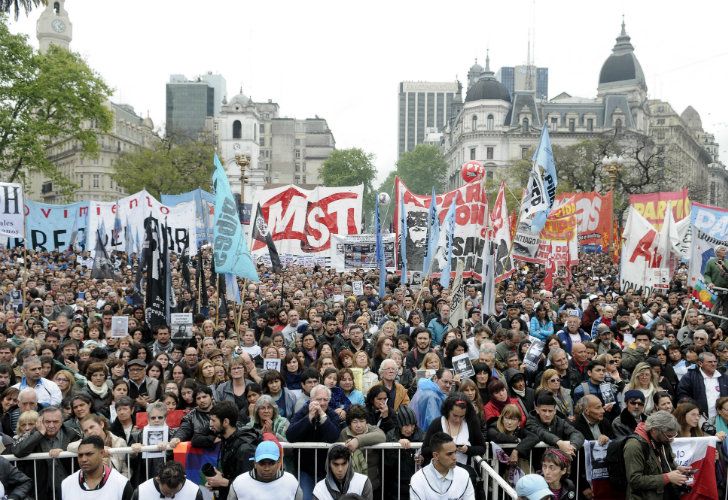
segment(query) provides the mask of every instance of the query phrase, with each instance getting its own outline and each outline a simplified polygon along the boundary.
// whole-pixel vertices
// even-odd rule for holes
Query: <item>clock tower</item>
[[[68,50],[72,37],[72,26],[64,5],[66,0],[49,0],[46,8],[41,14],[37,22],[36,30],[39,43],[39,49],[41,53],[46,53],[51,45],[55,45]]]

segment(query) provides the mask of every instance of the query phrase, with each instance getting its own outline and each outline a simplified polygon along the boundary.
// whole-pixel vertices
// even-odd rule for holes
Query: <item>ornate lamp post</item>
[[[234,147],[235,153],[235,163],[239,166],[241,174],[240,176],[241,186],[241,205],[244,205],[245,187],[248,181],[248,178],[246,174],[246,169],[250,164],[250,157],[247,155],[240,152],[240,147],[237,143]]]
[[[602,164],[609,177],[611,190],[614,194],[616,187],[617,178],[625,162],[621,155],[613,155],[611,156],[605,156],[601,161]]]

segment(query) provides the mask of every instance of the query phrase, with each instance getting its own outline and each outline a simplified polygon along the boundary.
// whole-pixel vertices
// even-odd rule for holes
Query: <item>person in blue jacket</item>
[[[414,412],[417,418],[417,424],[420,429],[427,429],[432,421],[441,417],[441,406],[452,388],[453,380],[453,374],[449,369],[441,368],[435,374],[432,379],[423,378],[418,381],[417,388],[415,394],[410,402],[410,406]]]
[[[549,309],[545,304],[540,304],[535,310],[535,315],[531,318],[529,328],[529,334],[534,337],[542,341],[545,341],[547,337],[554,333],[554,326],[553,322],[549,317]]]

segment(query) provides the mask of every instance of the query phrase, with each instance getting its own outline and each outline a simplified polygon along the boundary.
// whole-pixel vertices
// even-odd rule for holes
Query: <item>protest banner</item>
[[[437,248],[431,268],[433,276],[439,276],[441,271],[445,266],[444,262],[447,234],[443,222],[453,200],[455,200],[455,219],[452,252],[452,261],[462,259],[464,263],[464,278],[482,279],[484,251],[485,251],[488,204],[486,194],[481,183],[475,182],[435,197],[438,209],[437,215],[441,225]],[[407,226],[406,243],[408,267],[412,269],[422,269],[427,243],[428,212],[432,196],[412,193],[400,179],[396,177],[394,199],[398,200],[402,195],[407,217]],[[399,206],[395,203],[395,232],[400,235]],[[451,275],[455,273],[456,263],[451,268]]]
[[[690,222],[699,230],[711,237],[721,240],[728,240],[728,209],[726,209],[714,206],[693,202],[690,213]]]
[[[302,265],[328,264],[329,254],[332,235],[352,235],[361,233],[363,186],[341,187],[326,187],[320,186],[312,190],[304,189],[294,185],[287,185],[271,189],[256,191],[253,203],[254,208],[260,207],[260,212],[276,245],[282,264],[291,263]],[[252,244],[252,254],[256,260],[265,262],[268,257],[268,249],[262,241],[254,240]]]
[[[576,213],[578,244],[581,250],[585,252],[605,252],[612,237],[613,201],[612,191],[602,196],[596,192],[588,192],[584,193],[562,193],[557,195],[555,204],[558,205],[568,199],[573,199],[576,207]]]
[[[214,216],[214,207],[215,199],[213,194],[199,188],[192,191],[175,195],[161,194],[160,199],[161,203],[168,206],[173,207],[181,203],[194,202],[195,206],[196,232],[198,247],[204,243],[212,241],[212,226],[211,222]]]
[[[535,262],[542,263],[553,262],[556,267],[567,267],[578,263],[578,246],[577,231],[576,206],[573,198],[558,202],[549,214],[539,236],[539,244],[536,256]]]
[[[0,235],[5,235],[11,237],[22,237],[24,228],[24,211],[23,194],[22,185],[15,183],[8,183],[0,182]]]
[[[690,213],[690,202],[687,188],[683,188],[682,190],[673,192],[664,192],[630,195],[629,201],[636,211],[655,227],[655,229],[660,230],[662,225],[667,207],[671,207],[673,212],[674,221],[679,221],[687,217]]]
[[[332,235],[329,254],[330,260],[330,266],[338,272],[350,272],[360,269],[378,269],[375,254],[376,234],[361,234],[359,235]],[[387,270],[393,272],[395,268],[395,233],[381,235],[384,249],[384,257]]]
[[[623,235],[623,243],[621,256],[620,285],[623,291],[631,289],[635,291],[640,290],[649,293],[652,287],[652,278],[655,274],[650,270],[660,268],[660,258],[657,252],[658,234],[655,229],[634,207],[630,207],[628,216]]]
[[[728,246],[728,239],[724,240],[718,239],[699,229],[693,225],[691,229],[692,236],[690,252],[691,256],[688,269],[688,286],[695,287],[698,283],[703,281],[703,274],[709,259],[715,256],[715,248],[719,245]]]
[[[501,182],[494,206],[490,216],[490,238],[495,247],[495,275],[494,282],[498,283],[511,276],[515,270],[511,253],[512,242],[510,225],[505,198],[505,183]]]

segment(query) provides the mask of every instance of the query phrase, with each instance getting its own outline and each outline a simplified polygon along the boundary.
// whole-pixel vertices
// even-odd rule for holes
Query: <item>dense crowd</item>
[[[35,452],[77,451],[80,471],[71,475],[71,459],[10,464],[0,457],[0,479],[9,497],[78,498],[91,491],[114,490],[121,499],[156,491],[163,497],[197,498],[199,491],[173,461],[142,459],[143,427],[167,424],[170,434],[156,446],[165,454],[187,440],[200,449],[220,449],[204,484],[220,498],[255,498],[274,491],[276,498],[381,498],[482,498],[484,492],[472,458],[484,455],[489,443],[503,447],[501,473],[514,483],[520,473],[541,473],[553,498],[593,498],[580,451],[586,439],[604,443],[624,437],[624,465],[628,498],[676,498],[691,472],[676,466],[669,443],[673,438],[712,434],[723,440],[728,430],[728,348],[720,322],[690,305],[684,264],[664,292],[641,295],[639,290],[619,290],[619,270],[606,255],[584,254],[568,276],[555,276],[551,289],[545,289],[543,268],[521,263],[513,275],[497,284],[495,311],[484,311],[479,283],[465,286],[464,318],[452,322],[451,293],[434,278],[416,286],[400,285],[398,276],[389,275],[381,297],[375,272],[338,273],[330,269],[289,267],[276,275],[260,265],[260,283],[240,282],[240,305],[225,298],[224,287],[212,272],[208,248],[200,259],[172,259],[173,312],[193,312],[192,339],[177,339],[168,325],[148,327],[135,259],[115,254],[116,280],[91,280],[92,260],[87,253],[0,252],[0,411],[3,453],[22,457]],[[341,443],[326,450],[282,450],[281,442]],[[112,318],[128,316],[128,336],[112,336]],[[403,451],[365,452],[362,448],[386,442],[400,443]],[[471,360],[472,372],[453,368],[464,353]],[[106,448],[134,447],[133,455],[108,455]]]

